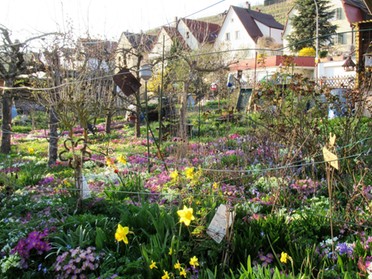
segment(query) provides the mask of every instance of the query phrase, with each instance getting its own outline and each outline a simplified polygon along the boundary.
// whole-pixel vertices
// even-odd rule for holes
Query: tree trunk
[[[4,92],[2,100],[2,132],[1,149],[1,153],[8,154],[10,153],[11,149],[11,125],[12,119],[11,112],[12,102],[12,98],[10,92],[4,90]],[[6,87],[7,86],[12,86],[13,82],[9,80],[5,82]]]
[[[50,108],[49,113],[49,140],[48,161],[48,165],[49,167],[56,163],[56,161],[58,157],[58,125],[59,121],[55,110],[53,104]],[[54,53],[55,72],[54,75],[54,82],[57,87],[61,84],[60,63],[58,55],[56,51]],[[58,89],[53,93],[51,93],[55,99],[54,100],[55,102],[59,101],[59,89]]]
[[[105,129],[106,134],[110,134],[111,133],[111,129],[112,115],[113,115],[111,111],[109,110],[107,114],[106,113]]]
[[[113,88],[112,93],[112,95],[110,95],[109,105],[107,115],[106,113],[106,117],[105,130],[106,134],[110,134],[111,132],[111,126],[113,115],[113,109],[112,109],[114,106],[115,100],[114,96],[115,92],[115,88]]]
[[[48,161],[48,165],[49,167],[56,163],[58,156],[58,119],[56,115],[56,113],[52,107],[49,112],[49,123],[50,121],[49,128],[49,144]]]
[[[139,91],[137,95],[136,93],[136,105],[137,103],[136,110],[136,118],[135,122],[136,136],[137,138],[141,136],[140,128],[141,120],[141,110],[142,110],[140,98],[140,94]]]
[[[77,196],[77,206],[76,210],[78,210],[82,208],[83,190],[83,184],[82,165],[82,158],[78,155],[74,155],[74,159],[75,169],[74,168],[75,176],[75,184],[78,195]]]
[[[187,141],[187,98],[189,87],[189,82],[185,82],[184,87],[184,91],[181,97],[180,117],[180,126],[179,135],[182,140]]]

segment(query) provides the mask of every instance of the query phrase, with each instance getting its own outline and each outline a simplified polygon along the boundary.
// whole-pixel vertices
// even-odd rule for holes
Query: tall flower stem
[[[179,245],[181,237],[182,225],[181,221],[180,223],[179,230],[178,239],[176,249],[177,256],[178,255],[179,249]]]

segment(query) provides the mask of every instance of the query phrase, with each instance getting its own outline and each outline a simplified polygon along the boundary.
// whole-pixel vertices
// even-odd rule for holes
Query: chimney
[[[251,8],[251,6],[249,2],[247,0],[246,3],[246,7],[249,11]]]
[[[178,25],[178,18],[176,15],[174,18],[174,25],[177,29]]]

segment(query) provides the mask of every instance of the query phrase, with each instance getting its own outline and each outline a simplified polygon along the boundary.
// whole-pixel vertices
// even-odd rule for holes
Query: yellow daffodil
[[[178,270],[181,269],[181,265],[178,260],[174,265],[174,269]]]
[[[164,274],[161,278],[162,279],[169,279],[170,278],[168,272],[168,271],[163,270]]]
[[[217,182],[214,182],[212,186],[214,190],[215,189],[218,189],[218,185],[219,186]]]
[[[194,167],[189,167],[185,168],[185,172],[184,170],[186,178],[191,179],[193,179],[195,173],[194,172],[195,168],[194,170]]]
[[[184,268],[181,268],[179,275],[182,276],[184,276],[185,279],[187,277],[186,270]]]
[[[62,184],[66,187],[71,187],[72,186],[71,182],[67,179],[64,179],[62,182]]]
[[[280,262],[284,263],[288,263],[287,262],[290,258],[290,257],[287,253],[283,252],[281,253]]]
[[[179,176],[179,174],[177,170],[175,170],[169,174],[170,178],[173,180],[177,180]]]
[[[33,155],[35,152],[34,148],[30,147],[28,147],[28,153],[31,155]]]
[[[106,156],[105,162],[106,160],[106,164],[108,167],[112,167],[115,166],[115,163],[113,158],[107,157]]]
[[[169,248],[169,250],[168,254],[171,255],[173,254],[173,249],[171,248]]]
[[[150,266],[149,265],[150,269],[152,269],[157,268],[155,269],[159,268],[156,266],[156,261],[155,263],[152,259]]]
[[[193,185],[197,185],[199,183],[203,173],[202,174],[202,169],[199,167],[197,171],[194,170],[193,174],[190,180],[190,183]]]
[[[127,234],[131,233],[131,231],[129,231],[129,227],[124,227],[119,224],[118,225],[115,235],[115,239],[119,242],[122,241],[126,244],[130,243],[128,241]]]
[[[117,157],[117,161],[123,164],[126,164],[127,162],[126,157],[121,154]]]
[[[187,208],[185,205],[183,209],[184,210],[178,210],[177,213],[178,214],[180,218],[180,222],[186,224],[184,225],[189,226],[191,221],[195,219],[195,217],[193,215],[193,208]]]
[[[197,266],[199,266],[198,259],[196,256],[194,256],[190,259],[189,264],[195,268]]]

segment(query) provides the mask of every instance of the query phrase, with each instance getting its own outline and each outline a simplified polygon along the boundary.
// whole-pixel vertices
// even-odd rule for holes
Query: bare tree
[[[33,70],[30,66],[29,68],[25,58],[27,46],[29,42],[50,35],[49,33],[30,38],[22,42],[12,39],[10,31],[5,26],[0,26],[0,35],[2,40],[2,44],[0,47],[0,78],[4,80],[5,88],[2,93],[2,129],[1,152],[7,154],[11,151],[11,125],[12,119],[11,114],[11,110],[14,93],[12,90],[14,83],[19,75],[24,74],[29,74]]]

